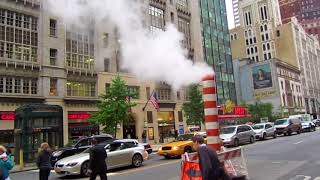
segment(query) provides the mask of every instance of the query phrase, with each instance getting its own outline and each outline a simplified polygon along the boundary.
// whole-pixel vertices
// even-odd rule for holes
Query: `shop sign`
[[[69,114],[68,115],[68,119],[89,119],[91,116],[91,114],[87,113],[71,113]]]
[[[13,121],[15,118],[15,113],[13,112],[0,112],[0,120],[7,121]]]

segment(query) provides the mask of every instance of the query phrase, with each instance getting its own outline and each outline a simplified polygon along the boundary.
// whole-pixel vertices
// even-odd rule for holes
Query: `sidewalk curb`
[[[13,174],[17,173],[29,171],[33,170],[37,170],[39,168],[33,167],[29,168],[27,168],[20,170],[13,170],[9,172]]]

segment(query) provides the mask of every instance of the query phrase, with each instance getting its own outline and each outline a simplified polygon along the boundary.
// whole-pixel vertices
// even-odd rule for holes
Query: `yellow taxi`
[[[179,135],[177,138],[177,139],[172,142],[162,146],[159,148],[158,153],[159,156],[163,156],[166,158],[175,157],[180,156],[186,152],[190,153],[193,152],[192,146],[193,144],[192,140],[193,136],[197,135],[201,135],[205,137],[206,137],[205,133],[200,132],[198,133],[187,134]]]

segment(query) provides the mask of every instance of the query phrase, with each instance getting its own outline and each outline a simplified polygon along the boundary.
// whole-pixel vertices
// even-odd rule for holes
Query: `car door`
[[[112,169],[118,167],[119,167],[118,161],[117,160],[118,156],[117,153],[120,149],[121,143],[111,143],[108,147],[106,151],[107,151],[107,157],[106,161],[108,168],[108,169]]]
[[[267,136],[273,136],[274,132],[273,134],[273,129],[271,125],[272,124],[266,124],[265,127],[266,132]]]
[[[122,142],[120,143],[116,143],[111,145],[110,148],[108,155],[108,161],[107,161],[110,165],[110,166],[114,168],[118,167],[122,167],[131,164],[131,152],[129,147],[127,143]]]
[[[250,138],[252,135],[251,129],[252,131],[251,127],[250,127],[246,125],[245,127],[244,125],[244,136],[245,142],[250,142]]]
[[[75,151],[75,155],[76,154],[80,153],[87,149],[91,147],[91,139],[87,138],[85,139],[83,139],[79,141],[76,145],[74,151]]]
[[[241,144],[245,142],[245,135],[244,137],[245,128],[243,126],[239,126],[237,129],[237,136],[239,140],[240,145]]]

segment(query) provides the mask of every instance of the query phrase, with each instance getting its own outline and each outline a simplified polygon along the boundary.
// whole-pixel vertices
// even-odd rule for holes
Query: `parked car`
[[[137,140],[129,139],[125,139],[121,140],[115,140],[112,142],[106,142],[98,145],[104,146],[106,150],[107,154],[106,162],[107,164],[108,170],[128,166],[139,167],[142,165],[143,161],[148,159],[148,154],[145,150],[143,145],[139,144]],[[63,176],[76,174],[74,175],[90,176],[89,167],[89,148],[83,152],[69,157],[64,158],[60,160],[55,164],[54,169],[57,174]]]
[[[311,121],[317,126],[320,126],[320,119],[315,119]]]
[[[300,119],[296,118],[283,118],[285,119],[280,119],[276,120],[274,124],[276,129],[277,134],[279,135],[283,134],[286,135],[290,135],[294,132],[298,133],[299,135],[302,130],[302,125]]]
[[[67,146],[58,150],[53,152],[52,154],[51,161],[52,166],[54,166],[56,162],[63,158],[77,154],[82,152],[87,149],[91,147],[91,141],[94,137],[95,138],[99,141],[97,142],[100,143],[108,141],[113,141],[113,137],[110,135],[94,135],[94,136],[82,138],[75,143]]]
[[[256,124],[252,126],[253,129],[256,134],[255,135],[256,139],[264,140],[268,137],[271,137],[276,138],[277,136],[276,131],[274,127],[271,123],[259,123],[261,124]]]
[[[299,118],[301,122],[303,131],[309,131],[307,132],[315,131],[316,129],[316,125],[312,122],[311,117],[311,115],[310,114],[300,114],[296,115],[292,115],[288,117],[291,118]]]
[[[168,159],[168,158],[181,156],[183,154],[186,152],[190,153],[193,152],[192,146],[193,146],[192,138],[196,135],[200,135],[206,138],[206,133],[204,132],[195,132],[197,133],[182,134],[178,136],[176,140],[163,146],[159,148],[158,153],[159,156],[163,156]],[[206,142],[206,139],[205,140]]]
[[[220,137],[223,142],[224,145],[227,146],[234,146],[236,147],[240,145],[241,144],[250,143],[254,143],[255,141],[255,133],[251,126],[247,125],[238,125],[234,126],[227,126],[222,128],[221,131]]]

